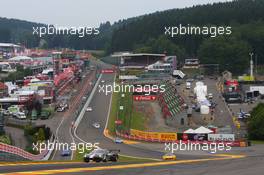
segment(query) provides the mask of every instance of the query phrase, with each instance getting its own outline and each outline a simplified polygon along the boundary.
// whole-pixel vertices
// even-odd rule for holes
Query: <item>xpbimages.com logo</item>
[[[86,26],[70,27],[61,26],[53,25],[46,25],[48,26],[35,27],[31,28],[33,29],[33,35],[38,35],[36,36],[42,37],[46,35],[76,35],[81,38],[85,36],[86,35],[97,35],[100,33],[99,28],[90,27]]]

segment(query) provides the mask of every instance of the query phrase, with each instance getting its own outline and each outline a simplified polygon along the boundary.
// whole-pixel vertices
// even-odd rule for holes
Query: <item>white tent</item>
[[[200,109],[200,113],[204,115],[206,115],[210,113],[210,108],[206,105],[201,105]]]
[[[41,79],[34,78],[30,80],[31,83],[35,82],[39,82],[40,80]]]
[[[185,131],[184,132],[184,133],[189,134],[195,133],[194,132],[194,130],[190,128],[191,129],[189,129]]]
[[[194,130],[194,133],[199,134],[206,134],[213,133],[213,131],[209,129],[202,126]]]

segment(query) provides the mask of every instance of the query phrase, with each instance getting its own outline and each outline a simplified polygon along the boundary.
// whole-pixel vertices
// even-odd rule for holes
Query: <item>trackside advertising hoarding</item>
[[[133,129],[130,129],[130,133],[132,137],[133,136],[144,139],[155,140],[166,141],[170,142],[178,140],[177,139],[177,133],[168,133],[152,132],[146,132]]]
[[[235,141],[235,139],[234,134],[208,134],[208,141]]]

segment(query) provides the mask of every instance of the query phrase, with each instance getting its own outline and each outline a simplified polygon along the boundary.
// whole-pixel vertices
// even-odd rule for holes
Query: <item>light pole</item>
[[[251,56],[250,63],[250,77],[252,78],[254,76],[253,73],[254,66],[253,63],[253,55],[254,55],[252,51],[250,54],[249,52],[250,58]]]

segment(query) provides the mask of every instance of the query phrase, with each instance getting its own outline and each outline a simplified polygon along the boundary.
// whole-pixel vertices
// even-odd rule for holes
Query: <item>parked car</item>
[[[63,107],[59,107],[58,109],[57,107],[57,112],[64,112],[65,110],[65,108]]]
[[[3,110],[3,115],[8,116],[12,115],[10,114],[12,113],[8,110]]]
[[[15,112],[17,113],[13,113],[13,116],[19,119],[26,119],[26,116],[24,112]]]
[[[38,117],[36,109],[35,111],[34,109],[31,113],[31,120],[37,120]]]
[[[49,118],[50,114],[50,112],[48,111],[42,111],[40,117],[41,120],[44,120]]]
[[[99,162],[103,161],[104,162],[110,161],[115,162],[117,161],[119,157],[118,152],[121,152],[118,150],[119,151],[115,150],[110,150],[104,149],[98,148],[100,149],[96,149],[89,153],[90,154],[85,154],[84,157],[84,162],[88,162],[92,161]]]

